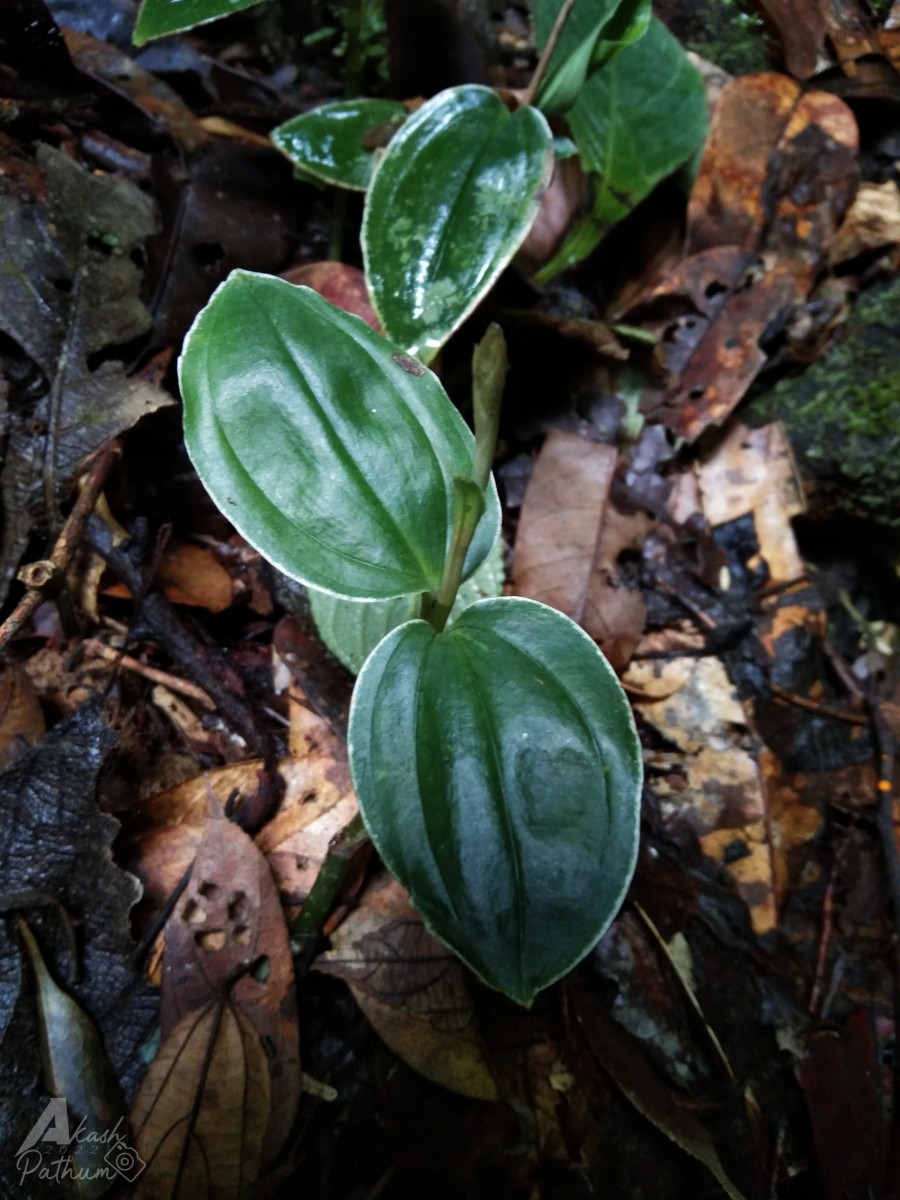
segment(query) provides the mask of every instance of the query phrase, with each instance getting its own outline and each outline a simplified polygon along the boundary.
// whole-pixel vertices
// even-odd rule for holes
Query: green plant
[[[552,164],[554,139],[543,111],[566,114],[583,162],[604,173],[591,210],[557,257],[562,265],[578,257],[697,144],[699,84],[676,42],[649,18],[644,0],[534,0],[535,23],[543,54],[525,101],[511,109],[491,88],[451,87],[412,113],[392,101],[350,100],[318,109],[275,131],[274,139],[308,177],[365,191],[362,243],[367,283],[386,338],[305,288],[238,271],[219,288],[189,333],[180,362],[187,448],[208,491],[242,534],[281,570],[309,586],[321,623],[365,628],[345,655],[358,670],[348,733],[351,767],[365,825],[387,865],[406,886],[429,927],[485,980],[523,1004],[572,967],[597,940],[617,910],[634,869],[642,756],[627,701],[611,669],[593,642],[564,615],[531,601],[494,596],[485,564],[497,551],[500,505],[490,476],[505,369],[503,338],[493,326],[473,360],[474,439],[427,365],[512,259],[536,217]],[[675,93],[685,98],[688,130],[667,141],[657,91],[670,111]],[[658,154],[622,150],[621,137],[638,138],[642,121],[664,145]],[[459,596],[465,580],[489,593],[465,607]],[[396,131],[378,160],[368,147],[384,128]],[[613,185],[619,171],[631,180],[631,194]],[[628,56],[646,43],[653,63]],[[619,114],[622,99],[640,111]]]
[[[570,968],[599,938],[618,908],[633,871],[637,842],[642,757],[630,710],[616,677],[593,642],[568,617],[529,600],[503,598],[477,600],[446,627],[462,579],[473,574],[496,545],[500,508],[490,473],[505,366],[502,337],[495,327],[475,353],[474,439],[431,371],[357,319],[334,308],[312,291],[268,277],[237,271],[217,291],[188,334],[180,364],[187,446],[207,490],[244,536],[288,575],[335,595],[373,601],[409,596],[419,613],[384,636],[365,661],[354,688],[349,734],[351,768],[365,825],[387,865],[407,887],[425,920],[485,981],[523,1003]]]

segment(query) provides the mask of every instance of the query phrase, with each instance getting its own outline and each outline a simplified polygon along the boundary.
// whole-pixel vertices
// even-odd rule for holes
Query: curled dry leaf
[[[283,909],[268,866],[250,837],[225,818],[213,798],[196,854],[190,878],[166,926],[163,965],[161,1024],[166,1037],[185,1014],[202,1009],[220,995],[229,994],[231,1004],[247,1017],[259,1037],[272,1049],[268,1064],[271,1075],[272,1119],[264,1149],[264,1160],[269,1162],[285,1140],[295,1119],[300,1093],[299,1040],[293,965]],[[248,969],[262,960],[267,964],[262,979]]]
[[[851,260],[866,252],[900,245],[900,190],[895,180],[891,179],[881,184],[870,182],[861,183],[856,196],[836,236],[829,255],[829,264],[836,265]]]
[[[264,1139],[272,1107],[267,1054],[253,1025],[227,995],[220,995],[200,1010],[186,1013],[162,1044],[145,1077],[131,1115],[138,1153],[147,1166],[136,1183],[135,1200],[239,1200],[250,1192],[260,1172]]]
[[[485,1058],[465,971],[458,959],[426,930],[403,887],[383,871],[364,893],[359,906],[331,933],[332,949],[316,959],[316,969],[346,981],[364,1014],[389,1047],[416,1071],[451,1090],[476,1099],[493,1100],[498,1095],[496,1082]]]
[[[618,457],[615,449],[555,429],[548,436],[535,465],[524,500],[515,548],[514,577],[516,594],[546,603],[568,615],[598,642],[613,666],[620,670],[628,660],[642,632],[646,609],[639,594],[622,585],[616,559],[627,548],[640,548],[651,523],[642,513],[624,518],[609,502],[609,490]]]

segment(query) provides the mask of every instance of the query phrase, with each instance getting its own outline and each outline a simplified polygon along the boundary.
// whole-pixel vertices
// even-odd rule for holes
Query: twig
[[[122,453],[122,443],[115,439],[99,452],[91,464],[77,500],[54,546],[49,558],[23,568],[20,576],[26,584],[26,594],[0,627],[0,651],[6,646],[30,618],[45,598],[60,585],[63,573],[83,536],[85,524],[93,509],[109,474]]]
[[[534,73],[523,97],[523,106],[533,104],[536,96],[561,37],[566,23],[575,4],[575,0],[564,0],[544,49],[540,57]]]
[[[118,651],[96,638],[88,638],[83,643],[83,648],[86,654],[93,655],[115,663],[121,668],[132,671],[155,683],[158,683],[197,702],[210,711],[215,709],[215,703],[208,694],[196,685],[171,674],[143,663],[133,657]]]
[[[857,725],[870,726],[870,718],[864,715],[833,709],[791,692],[770,681],[769,689],[776,697],[786,702],[817,714]]]
[[[288,929],[293,939],[308,943],[304,949],[309,949],[309,942],[317,936],[349,872],[355,855],[369,840],[361,816],[357,815],[332,839],[324,860],[302,909]]]

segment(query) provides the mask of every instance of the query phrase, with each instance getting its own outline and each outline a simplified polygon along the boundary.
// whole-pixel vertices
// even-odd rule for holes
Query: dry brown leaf
[[[414,1069],[430,1079],[465,1096],[486,1100],[498,1099],[497,1085],[484,1055],[467,981],[459,960],[426,930],[418,914],[410,905],[407,891],[383,871],[365,891],[360,904],[331,934],[332,949],[316,959],[316,969],[346,981],[365,1016],[390,1048]]]
[[[559,430],[550,431],[536,463],[524,499],[516,543],[513,575],[516,593],[547,604],[567,614],[594,638],[617,670],[627,662],[642,632],[646,610],[639,594],[621,585],[617,559],[625,548],[640,548],[649,530],[649,520],[642,513],[626,518],[610,505],[608,495],[617,460],[617,450]]]
[[[263,1142],[271,1111],[269,1068],[265,1050],[248,1018],[223,994],[200,1011],[186,1013],[164,1041],[142,1084],[131,1117],[138,1153],[147,1165],[138,1180],[134,1200],[241,1200],[257,1180],[261,1168]]]
[[[805,570],[790,520],[806,511],[803,492],[788,439],[780,422],[752,430],[735,419],[726,428],[712,451],[695,465],[703,514],[712,528],[748,514],[753,515],[760,556],[767,563],[770,583],[789,583],[804,577]]]
[[[218,995],[227,993],[272,1051],[268,1061],[271,1072],[272,1123],[266,1138],[264,1161],[270,1161],[283,1143],[295,1120],[300,1092],[299,1039],[293,964],[283,909],[270,870],[251,838],[226,818],[213,797],[196,854],[190,879],[166,925],[163,964],[161,1026],[166,1037],[186,1013],[204,1008]],[[267,964],[263,978],[248,969],[264,958]]]
[[[679,749],[667,772],[660,771],[655,788],[662,812],[688,822],[695,829],[704,852],[730,874],[749,908],[752,924],[759,935],[772,930],[777,925],[772,849],[769,838],[768,817],[759,766],[750,741],[744,710],[719,658],[689,658],[679,669],[688,671],[688,679],[679,690],[661,700],[639,704],[642,719]]]
[[[35,688],[25,670],[16,661],[9,661],[0,671],[0,770],[15,761],[28,749],[38,743],[46,731],[43,713]]]
[[[832,266],[849,261],[864,253],[900,244],[900,189],[892,178],[881,184],[866,182],[861,183],[856,196],[836,236],[829,255],[829,262]]]
[[[381,332],[381,326],[370,300],[363,272],[360,268],[337,261],[320,261],[290,268],[282,274],[282,278],[293,284],[307,286],[340,309],[361,317],[375,332]]]
[[[166,549],[159,562],[155,579],[168,599],[177,604],[204,608],[213,613],[225,611],[232,604],[234,588],[230,575],[208,548],[173,541]],[[125,584],[115,583],[103,589],[105,594],[125,598],[131,597]]]

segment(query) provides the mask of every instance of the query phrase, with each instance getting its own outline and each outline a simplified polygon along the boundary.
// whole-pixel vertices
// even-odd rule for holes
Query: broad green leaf
[[[290,120],[271,131],[271,139],[304,174],[326,183],[354,190],[365,191],[371,179],[374,157],[374,147],[366,144],[368,139],[383,129],[388,134],[393,126],[399,127],[408,115],[405,106],[398,101],[375,99],[357,99],[323,105]]]
[[[331,651],[348,670],[357,675],[372,649],[393,629],[419,615],[421,608],[421,595],[401,597],[384,601],[366,602],[309,589],[310,606],[319,635]],[[502,539],[498,539],[488,557],[468,580],[461,585],[448,620],[448,629],[463,611],[478,599],[500,596],[503,588],[504,576]]]
[[[702,79],[676,40],[655,17],[644,37],[615,58],[604,70],[591,75],[567,119],[586,170],[597,175],[591,212],[576,224],[553,259],[537,275],[538,282],[545,282],[557,272],[586,256],[600,240],[663,180],[692,156],[706,136],[708,116]]]
[[[198,25],[224,17],[257,4],[261,0],[143,0],[138,16],[133,36],[134,45],[141,46],[149,40],[190,29]]]
[[[560,39],[537,93],[535,104],[548,115],[565,112],[575,104],[589,75],[601,69],[625,48],[642,38],[648,27],[651,16],[650,0],[577,0],[566,22]],[[535,38],[540,51],[546,46],[564,0],[535,0],[533,11]]]
[[[349,596],[378,599],[436,589],[451,536],[453,476],[471,473],[475,440],[434,375],[370,329],[363,321],[334,307],[311,290],[268,276],[237,270],[217,290],[188,333],[179,364],[187,447],[200,478],[222,511],[247,540],[286,574],[318,588]],[[499,530],[499,503],[494,485],[467,559],[467,574],[475,570],[492,548]]]
[[[438,634],[424,621],[411,621],[390,633],[369,657],[357,681],[350,717],[349,744],[351,768],[365,823],[386,865],[411,892],[412,900],[433,933],[454,949],[483,980],[524,1004],[577,963],[605,931],[623,899],[635,865],[642,772],[640,748],[628,703],[612,669],[586,634],[564,615],[530,600],[509,598],[481,601],[468,608],[449,631]]]
[[[377,166],[366,199],[362,235],[366,272],[373,303],[385,330],[398,344],[427,362],[481,300],[521,244],[535,218],[551,165],[551,134],[543,116],[528,106],[511,114],[492,89],[471,85],[445,90],[422,106],[397,132]]]

